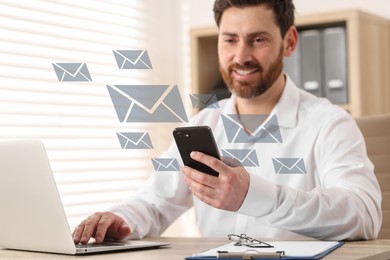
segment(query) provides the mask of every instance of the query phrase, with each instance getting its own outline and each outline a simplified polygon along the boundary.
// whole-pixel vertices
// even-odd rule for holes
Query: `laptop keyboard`
[[[77,243],[76,248],[94,248],[99,247],[116,246],[123,246],[126,244],[122,243],[104,243],[98,244],[94,243],[90,243],[91,244],[78,244]]]

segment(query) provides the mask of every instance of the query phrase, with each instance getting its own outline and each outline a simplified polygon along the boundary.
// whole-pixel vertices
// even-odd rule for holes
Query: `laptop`
[[[101,244],[75,245],[72,236],[46,153],[43,143],[38,140],[26,140],[24,141],[8,141],[0,142],[0,248],[45,252],[74,255],[121,250],[158,248],[170,244],[151,241],[134,240],[122,242],[114,242]]]

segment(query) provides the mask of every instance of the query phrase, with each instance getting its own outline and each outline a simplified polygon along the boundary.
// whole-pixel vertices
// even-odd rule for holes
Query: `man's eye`
[[[224,42],[227,43],[231,43],[229,44],[234,43],[236,42],[235,39],[231,38],[227,38],[229,39],[225,39]]]
[[[257,37],[258,38],[254,38],[254,42],[259,43],[263,42],[265,40],[263,38]]]

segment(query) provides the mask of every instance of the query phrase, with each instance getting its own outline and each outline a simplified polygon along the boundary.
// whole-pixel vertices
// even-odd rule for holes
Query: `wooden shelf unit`
[[[296,25],[298,29],[308,27],[312,28],[317,26],[322,27],[329,25],[340,23],[345,23],[346,27],[347,45],[348,89],[348,104],[341,105],[355,117],[375,114],[390,113],[390,21],[358,10],[347,10],[337,12],[299,16],[296,17]],[[216,27],[208,27],[204,28],[195,28],[191,30],[191,61],[192,93],[209,93],[214,92],[214,86],[218,84],[221,80],[218,65],[218,55],[217,51],[218,31]]]

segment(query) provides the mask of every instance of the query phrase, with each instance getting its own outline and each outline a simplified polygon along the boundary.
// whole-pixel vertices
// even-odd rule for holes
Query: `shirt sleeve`
[[[179,171],[165,172],[154,172],[150,177],[145,185],[136,193],[119,204],[108,210],[122,217],[129,226],[132,232],[129,238],[134,239],[139,239],[148,236],[158,236],[162,234],[168,226],[184,212],[193,205],[192,197],[183,179],[183,174]],[[175,150],[172,143],[168,152],[159,157],[163,158],[175,158]]]
[[[379,232],[382,220],[381,206],[381,195],[380,188],[374,173],[372,164],[367,157],[364,139],[353,119],[348,116],[342,115],[326,121],[319,134],[314,149],[314,156],[320,183],[317,187],[310,191],[304,191],[284,185],[275,184],[255,175],[251,175],[250,186],[246,198],[238,212],[244,214],[261,218],[271,226],[292,231],[298,234],[321,239],[338,240],[375,239]]]
[[[128,238],[135,239],[139,239],[148,236],[160,236],[168,226],[172,224],[180,215],[193,206],[193,197],[187,185],[184,181],[182,171],[170,172],[155,172],[151,175],[146,184],[141,189],[131,196],[117,205],[108,209],[110,211],[122,217],[129,226],[131,230],[131,234]],[[210,117],[206,108],[191,118],[189,125],[196,125],[203,124],[210,125],[210,121],[213,121],[219,114]],[[167,151],[159,157],[162,158],[176,158],[181,168],[183,164],[175,143],[172,141]]]

